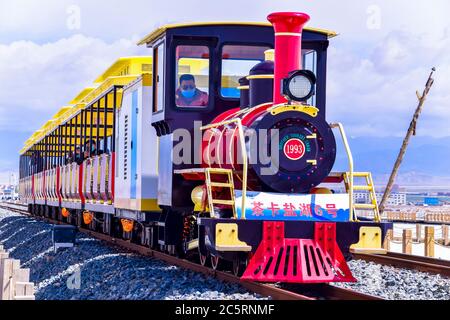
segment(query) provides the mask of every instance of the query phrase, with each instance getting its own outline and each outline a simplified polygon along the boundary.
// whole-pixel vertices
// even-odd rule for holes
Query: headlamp
[[[305,102],[315,93],[316,78],[313,72],[308,70],[298,70],[290,73],[288,78],[284,79],[283,78],[281,91],[283,96],[290,101],[294,101]]]

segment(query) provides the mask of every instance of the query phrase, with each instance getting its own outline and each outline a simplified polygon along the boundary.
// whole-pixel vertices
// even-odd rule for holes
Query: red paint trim
[[[60,190],[61,186],[60,179],[60,171],[61,167],[58,166],[56,169],[56,194],[59,202],[61,205],[62,198]]]
[[[79,168],[78,186],[78,191],[81,202],[83,205],[85,202],[85,198],[83,194],[82,186],[83,178],[83,165],[80,165]]]

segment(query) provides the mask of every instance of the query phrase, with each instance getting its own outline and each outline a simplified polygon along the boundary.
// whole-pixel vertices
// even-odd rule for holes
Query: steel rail
[[[426,257],[411,255],[389,252],[385,255],[367,254],[354,254],[355,259],[359,259],[373,262],[384,265],[391,265],[391,266],[409,269],[435,274],[439,274],[443,276],[450,277],[450,261]]]

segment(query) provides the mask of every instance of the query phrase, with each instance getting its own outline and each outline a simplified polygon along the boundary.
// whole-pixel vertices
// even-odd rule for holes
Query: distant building
[[[15,187],[12,185],[0,185],[0,200],[8,200],[13,198],[15,194]]]
[[[400,205],[405,205],[407,204],[406,199],[406,193],[391,193],[391,194],[388,200],[387,205],[397,206]],[[355,193],[353,194],[354,202],[357,203],[370,203],[370,198],[369,193],[358,192],[360,193]],[[383,193],[376,193],[377,202],[380,203],[383,196]]]
[[[439,206],[440,204],[439,198],[435,197],[425,197],[424,200],[424,205],[433,206]]]

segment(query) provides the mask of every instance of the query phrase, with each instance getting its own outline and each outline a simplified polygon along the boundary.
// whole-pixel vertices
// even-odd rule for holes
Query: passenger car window
[[[188,45],[179,45],[176,50],[176,90],[175,95],[176,105],[179,107],[207,107],[209,102],[209,75],[210,59],[209,48],[206,46]]]
[[[222,51],[221,93],[221,95],[226,98],[240,98],[240,92],[237,88],[239,84],[238,80],[243,77],[247,76],[249,72],[255,65],[264,60],[264,51],[271,49],[269,46],[259,46],[237,45],[224,45]]]

